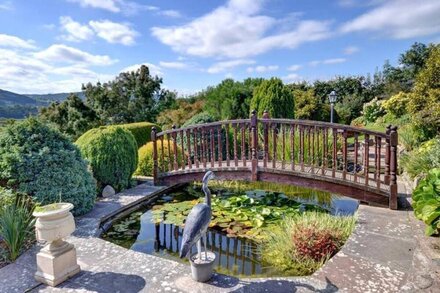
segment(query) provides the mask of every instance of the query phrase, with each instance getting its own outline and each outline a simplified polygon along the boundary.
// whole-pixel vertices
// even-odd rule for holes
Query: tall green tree
[[[156,76],[151,76],[148,66],[143,65],[135,71],[121,73],[112,81],[102,84],[98,82],[95,86],[90,83],[82,86],[86,96],[86,103],[93,109],[94,109],[105,124],[110,124],[127,123],[143,121],[155,122],[157,114],[175,101],[175,94],[161,89],[162,79]]]
[[[66,100],[60,103],[58,102],[53,102],[48,107],[40,109],[40,116],[42,120],[47,121],[55,125],[57,129],[74,140],[86,131],[99,125],[100,124],[100,120],[96,112],[85,104],[77,95],[71,94]]]
[[[251,101],[251,109],[257,110],[258,115],[260,118],[265,110],[267,110],[271,118],[294,118],[294,98],[292,92],[283,83],[280,78],[270,78],[272,79],[265,80],[259,85],[254,89],[253,97]]]
[[[204,108],[204,110],[214,117],[219,120],[231,119],[246,118],[249,116],[250,102],[252,98],[254,88],[261,83],[262,79],[258,78],[249,78],[243,81],[244,82],[235,81],[229,78],[224,80],[219,84],[212,87],[208,87],[205,91],[200,94],[206,101]]]

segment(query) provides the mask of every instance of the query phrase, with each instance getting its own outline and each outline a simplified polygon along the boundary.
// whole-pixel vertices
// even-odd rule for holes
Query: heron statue
[[[201,261],[202,253],[202,248],[201,241],[202,235],[204,239],[205,260],[207,259],[206,236],[207,231],[211,218],[212,213],[211,208],[211,193],[208,187],[208,180],[215,178],[213,171],[208,171],[204,176],[202,180],[202,189],[205,195],[205,202],[198,204],[193,207],[186,220],[183,235],[180,252],[180,258],[186,257],[190,251],[193,245],[197,242],[198,257]]]

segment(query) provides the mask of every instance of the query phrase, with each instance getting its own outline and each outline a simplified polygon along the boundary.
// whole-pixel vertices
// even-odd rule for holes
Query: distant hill
[[[2,90],[0,88],[0,106],[17,105],[36,105],[38,102],[34,99],[28,96],[24,95],[22,95],[8,91]]]
[[[28,116],[37,114],[40,107],[48,106],[52,102],[65,100],[71,93],[42,94],[28,94],[24,95],[0,89],[0,118],[6,118],[19,119],[24,118]],[[86,98],[83,92],[78,92],[73,94],[77,95],[82,99]]]
[[[48,103],[48,104],[55,101],[63,101],[72,93],[58,93],[54,94],[28,94],[26,95],[34,99],[39,102]],[[83,92],[76,92],[72,94],[75,94],[82,99],[85,99],[85,96]]]

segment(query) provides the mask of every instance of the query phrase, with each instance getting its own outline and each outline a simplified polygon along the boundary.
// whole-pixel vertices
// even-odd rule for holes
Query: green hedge
[[[153,142],[149,142],[138,150],[139,161],[138,166],[135,172],[135,175],[144,176],[153,176]],[[170,162],[173,167],[174,158],[173,145],[173,141],[164,140],[163,145],[163,149],[164,153],[162,157],[162,148],[160,143],[158,149],[158,163],[159,169],[163,168],[167,169]],[[177,150],[177,160],[180,167],[182,157],[182,150],[178,145]],[[168,150],[168,143],[170,144],[171,148],[170,152]],[[169,152],[171,155],[169,157]]]
[[[81,154],[77,147],[58,131],[33,118],[32,118],[6,126],[0,133],[0,184],[4,185],[19,192],[25,193],[33,197],[34,201],[44,205],[60,201],[72,203],[75,207],[73,213],[80,216],[93,208],[96,196],[96,183],[88,170],[86,162],[82,159]]]
[[[87,159],[91,167],[94,176],[98,183],[99,190],[101,190],[107,185],[111,185],[115,190],[119,191],[130,186],[132,173],[136,170],[138,160],[137,145],[135,138],[130,131],[118,126],[108,126],[91,129],[81,136],[76,142],[81,151],[83,157]]]
[[[151,132],[153,127],[156,127],[157,132],[161,132],[161,128],[157,125],[153,123],[147,122],[137,122],[139,123],[134,123],[118,125],[119,126],[130,131],[134,137],[137,143],[138,148],[139,148],[146,144],[146,143],[151,141]]]

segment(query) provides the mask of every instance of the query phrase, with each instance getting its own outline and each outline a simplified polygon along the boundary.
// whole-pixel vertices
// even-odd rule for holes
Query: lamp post
[[[329,100],[331,107],[331,111],[330,122],[333,123],[334,106],[334,102],[335,103],[337,99],[337,95],[335,91],[333,89],[329,95]]]

